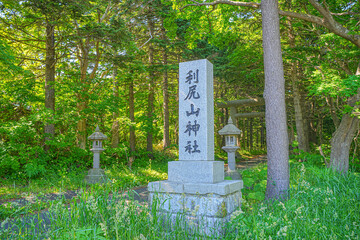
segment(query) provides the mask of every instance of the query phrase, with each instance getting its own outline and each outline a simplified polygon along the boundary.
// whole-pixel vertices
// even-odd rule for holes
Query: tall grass
[[[331,170],[309,164],[297,163],[291,163],[291,183],[288,201],[279,202],[243,201],[242,209],[234,213],[229,223],[225,227],[227,232],[221,239],[360,239],[360,173],[351,172],[346,176],[335,174]],[[216,239],[211,236],[206,237],[200,235],[196,232],[190,233],[181,227],[181,222],[176,222],[171,231],[166,231],[163,224],[158,216],[153,214],[147,206],[134,201],[127,200],[118,190],[117,184],[109,184],[102,186],[95,185],[86,191],[81,191],[78,196],[69,203],[62,200],[52,202],[49,208],[48,220],[37,224],[34,218],[11,220],[12,227],[0,230],[0,239],[142,239]],[[263,173],[266,166],[262,165],[252,170],[253,172]],[[6,222],[1,223],[4,227]]]
[[[350,173],[346,176],[339,175],[333,172],[329,169],[321,168],[311,165],[299,164],[291,164],[291,183],[288,200],[283,202],[276,202],[268,203],[264,202],[252,205],[244,201],[242,211],[238,211],[233,215],[232,220],[228,225],[229,232],[227,236],[228,239],[360,239],[360,178],[359,173]]]
[[[170,221],[152,213],[146,204],[141,204],[136,201],[129,200],[122,194],[117,192],[113,189],[106,187],[104,188],[95,186],[90,193],[81,192],[77,198],[67,205],[62,201],[53,202],[48,211],[48,222],[44,222],[36,224],[35,218],[15,221],[11,221],[11,227],[1,230],[0,235],[0,239],[118,239],[186,239],[195,239],[200,236],[195,233],[192,235],[188,234],[184,229],[180,227],[181,223],[176,223],[170,232],[164,230],[163,221]]]

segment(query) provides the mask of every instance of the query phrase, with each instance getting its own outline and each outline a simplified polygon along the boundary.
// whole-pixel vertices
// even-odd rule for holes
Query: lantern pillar
[[[94,133],[88,137],[88,139],[93,141],[92,149],[90,149],[93,153],[93,168],[88,171],[88,175],[86,176],[85,181],[90,184],[98,183],[102,183],[106,182],[107,179],[104,170],[100,168],[100,153],[105,150],[102,147],[102,141],[106,139],[107,139],[107,137],[99,131],[98,125]]]

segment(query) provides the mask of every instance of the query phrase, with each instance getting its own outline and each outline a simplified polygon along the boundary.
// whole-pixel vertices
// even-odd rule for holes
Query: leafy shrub
[[[244,185],[244,187],[242,191],[244,199],[252,203],[257,203],[263,201],[265,198],[266,185],[267,171],[267,167],[262,164],[254,168],[244,170],[241,174]]]

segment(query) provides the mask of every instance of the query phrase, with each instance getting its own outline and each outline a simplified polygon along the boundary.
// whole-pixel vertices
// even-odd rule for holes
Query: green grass
[[[52,171],[47,171],[47,175],[36,179],[17,181],[2,180],[0,190],[0,200],[2,204],[0,206],[0,222],[8,218],[13,218],[21,216],[25,214],[32,214],[50,207],[52,203],[47,201],[40,201],[38,197],[51,193],[61,194],[69,190],[75,191],[81,189],[86,192],[92,188],[84,183],[84,179],[87,174],[87,170],[79,168],[71,171],[60,169]],[[158,153],[152,161],[143,161],[143,159],[138,159],[138,162],[130,169],[126,166],[122,164],[116,165],[115,164],[110,167],[105,167],[105,172],[108,178],[108,182],[103,187],[114,189],[118,192],[133,187],[145,185],[149,182],[167,179],[167,162],[172,159],[169,155]],[[29,199],[29,203],[25,205],[21,205],[14,203],[6,203],[21,198]]]
[[[267,203],[263,201],[265,191],[266,171],[266,165],[262,164],[257,167],[243,171],[243,175],[246,188],[243,189],[243,197],[242,210],[237,210],[226,227],[227,233],[222,239],[360,239],[360,174],[352,171],[346,176],[342,176],[312,162],[300,163],[292,160],[290,166],[291,174],[289,197],[287,201]],[[171,231],[166,231],[162,222],[149,208],[136,202],[123,199],[119,191],[122,187],[140,185],[149,181],[166,178],[166,171],[165,162],[158,162],[131,170],[127,169],[123,166],[107,169],[107,173],[112,180],[104,185],[95,185],[83,189],[77,197],[69,202],[58,200],[49,203],[49,212],[54,216],[48,230],[37,232],[35,226],[25,227],[20,220],[13,220],[20,231],[0,231],[0,239],[38,239],[42,237],[46,239],[187,239],[206,239],[196,231],[191,234],[181,227],[182,221],[178,218]],[[119,201],[108,201],[110,194]],[[70,206],[70,212],[66,206]],[[211,235],[208,239],[214,239]]]
[[[254,203],[254,199],[249,198],[250,192],[245,197],[248,201],[243,202],[242,211],[237,212],[232,218],[228,227],[234,231],[226,237],[230,239],[238,238],[241,239],[360,239],[360,177],[359,173],[351,172],[346,176],[342,176],[335,173],[328,169],[310,164],[291,163],[291,176],[289,196],[288,201],[271,203],[261,202]],[[256,172],[260,172],[266,167],[263,165],[252,171]],[[255,182],[263,178],[255,178]]]

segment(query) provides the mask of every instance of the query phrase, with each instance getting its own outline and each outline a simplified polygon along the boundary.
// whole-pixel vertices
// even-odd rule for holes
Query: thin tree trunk
[[[261,145],[262,149],[265,149],[266,147],[266,131],[265,126],[264,119],[261,119]]]
[[[242,149],[245,150],[246,148],[246,119],[243,119],[242,122],[242,127],[243,125],[242,132],[242,145],[243,145]]]
[[[130,151],[130,155],[128,163],[128,165],[131,169],[133,163],[135,160],[134,154],[136,150],[136,142],[135,128],[134,126],[135,122],[135,118],[134,93],[134,83],[132,75],[130,78],[129,87],[129,116],[131,123],[130,127],[129,128],[129,137]]]
[[[112,132],[111,145],[112,148],[117,148],[119,144],[119,108],[118,104],[119,100],[119,86],[117,78],[117,68],[118,67],[114,66],[113,73],[113,95],[116,102],[115,106],[117,107],[113,113],[113,122],[111,132]]]
[[[282,58],[281,54],[280,33],[279,25],[278,0],[263,0],[261,4],[263,35],[264,61],[265,83],[264,95],[265,101],[265,113],[267,145],[268,170],[267,179],[266,198],[269,199],[286,197],[288,192],[289,184],[289,157],[286,113],[285,96],[285,83]]]
[[[55,26],[47,22],[46,27],[46,49],[45,72],[45,108],[50,109],[52,117],[49,120],[53,119],[55,111],[55,53],[55,41],[54,30]],[[49,147],[47,141],[52,139],[55,134],[55,125],[52,123],[45,123],[44,129],[45,137],[45,143],[44,147],[45,151],[49,151]]]
[[[153,152],[153,121],[154,115],[153,117],[154,111],[154,90],[155,90],[154,86],[155,76],[153,67],[154,63],[154,49],[152,41],[150,41],[149,44],[149,76],[148,95],[147,116],[148,125],[147,140],[147,151],[151,153]],[[149,13],[148,17],[147,18],[149,29],[151,36],[154,36],[154,23]]]
[[[249,121],[250,125],[249,128],[250,126],[249,132],[250,132],[249,136],[250,135],[249,139],[250,145],[250,151],[254,150],[253,149],[253,118],[250,118]]]
[[[82,149],[86,149],[87,131],[87,124],[86,117],[83,116],[83,112],[87,107],[87,103],[86,101],[82,101],[78,103],[77,104],[77,108],[79,116],[80,114],[81,119],[78,121],[77,126],[77,139],[78,147]]]
[[[339,117],[338,116],[336,112],[336,109],[334,105],[334,101],[332,97],[326,97],[326,101],[330,108],[330,114],[332,118],[335,128],[336,130],[339,127],[340,123]]]
[[[290,77],[292,82],[293,94],[293,98],[295,114],[295,121],[297,137],[298,145],[298,149],[306,152],[310,151],[309,145],[309,141],[306,126],[306,122],[304,118],[303,110],[302,105],[301,96],[298,84],[299,79],[298,78],[298,72],[297,74],[298,65],[296,60],[292,60],[290,70]],[[290,17],[287,17],[287,24],[289,28],[288,33],[289,39],[289,43],[290,47],[294,49],[296,47],[295,42],[295,36]]]
[[[80,64],[80,81],[81,91],[76,95],[78,99],[77,100],[77,110],[79,118],[77,125],[77,143],[78,147],[82,149],[86,149],[87,133],[87,117],[83,110],[88,109],[88,99],[87,95],[88,91],[87,72],[89,63],[89,37],[83,42],[80,38],[78,45],[79,53],[78,57]]]
[[[163,65],[165,68],[163,74],[163,116],[164,120],[163,125],[163,149],[165,149],[170,146],[169,124],[169,103],[168,82],[168,73],[167,66],[168,62],[167,47],[167,39],[165,29],[163,25],[163,19],[161,19],[161,35],[163,42],[164,47],[163,48]]]

